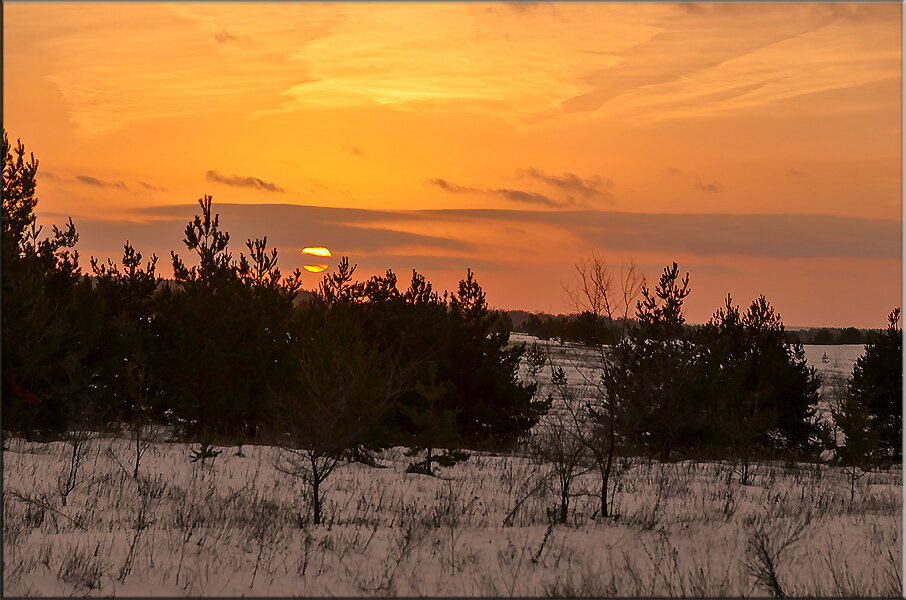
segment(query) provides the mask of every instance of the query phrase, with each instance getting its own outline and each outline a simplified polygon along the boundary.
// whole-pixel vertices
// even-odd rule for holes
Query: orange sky
[[[282,269],[302,266],[301,247],[322,245],[358,264],[362,278],[392,267],[404,283],[415,267],[441,289],[452,289],[471,266],[495,307],[560,312],[570,310],[561,283],[572,280],[574,263],[599,250],[614,267],[633,258],[652,281],[673,259],[692,275],[687,320],[705,322],[729,291],[742,307],[763,292],[789,325],[882,327],[891,308],[902,304],[901,4],[539,4],[407,3],[272,4],[4,3],[4,10],[4,127],[40,159],[38,222],[50,225],[71,215],[79,231],[83,270],[90,256],[117,257],[126,238],[146,254],[156,252],[168,277],[170,249],[186,256],[181,235],[200,195],[211,193],[237,257],[248,237],[264,236],[279,249]],[[314,288],[320,277],[307,274],[306,285]]]

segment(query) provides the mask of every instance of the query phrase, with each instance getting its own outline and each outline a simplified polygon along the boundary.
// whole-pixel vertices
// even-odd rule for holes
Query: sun
[[[325,247],[306,247],[301,250],[302,255],[306,257],[318,257],[323,258],[332,256],[330,250]],[[306,264],[302,266],[306,271],[314,273],[322,272],[328,268],[328,264]]]

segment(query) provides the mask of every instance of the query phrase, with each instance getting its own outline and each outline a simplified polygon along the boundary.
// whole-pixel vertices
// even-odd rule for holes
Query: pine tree
[[[507,347],[509,335],[496,318],[489,311],[484,293],[470,269],[465,279],[460,281],[458,292],[451,297],[450,316],[453,327],[441,373],[450,385],[449,394],[463,407],[458,417],[460,432],[465,443],[471,446],[491,446],[511,443],[528,431],[549,408],[548,401],[534,399],[536,385],[520,382],[517,377],[520,357],[525,350],[524,344]]]
[[[653,291],[643,284],[642,300],[638,301],[636,309],[637,324],[630,327],[628,336],[616,348],[615,355],[620,362],[619,372],[624,374],[626,382],[621,391],[622,419],[631,441],[665,461],[681,446],[698,445],[701,410],[695,403],[696,396],[694,392],[696,358],[694,345],[686,336],[684,325],[683,301],[690,294],[688,273],[681,280],[677,264],[673,263],[671,267],[666,267]]]
[[[78,252],[73,250],[79,238],[71,219],[63,229],[53,225],[51,236],[41,237],[42,227],[37,227],[34,210],[37,205],[37,181],[38,161],[30,154],[28,160],[21,140],[12,149],[5,129],[2,134],[3,186],[2,237],[2,286],[3,406],[4,428],[30,435],[40,432],[59,432],[65,430],[79,405],[76,401],[85,396],[90,388],[92,373],[83,367],[100,327],[92,319],[89,290],[84,284],[80,286],[81,274],[78,264]]]
[[[880,448],[891,460],[898,461],[902,455],[902,329],[900,325],[900,308],[895,308],[888,317],[889,323],[887,329],[878,335],[873,336],[866,346],[864,354],[857,359],[848,387],[850,394],[868,411],[879,437]]]
[[[729,296],[724,307],[717,311],[712,319],[698,331],[696,338],[699,348],[700,378],[702,392],[705,396],[709,431],[705,438],[722,453],[727,453],[739,462],[738,466],[743,483],[749,483],[749,467],[752,459],[778,451],[797,453],[814,449],[818,432],[814,420],[819,382],[816,372],[806,364],[801,344],[788,344],[781,318],[762,295],[754,301],[743,315]]]
[[[159,314],[155,320],[154,334],[157,341],[154,370],[162,382],[167,401],[187,432],[197,435],[204,431],[236,438],[253,437],[276,391],[288,383],[290,370],[289,341],[286,334],[300,275],[298,270],[289,277],[281,278],[276,251],[267,251],[266,239],[246,242],[250,256],[241,255],[238,262],[233,261],[229,248],[230,235],[221,229],[218,215],[213,212],[211,196],[204,196],[199,202],[201,212],[186,226],[184,243],[195,255],[197,263],[189,267],[175,252],[171,253],[175,284],[161,290],[156,303]]]
[[[844,443],[839,447],[831,437],[830,432],[825,432],[825,437],[833,449],[840,465],[846,468],[851,483],[851,503],[854,499],[856,481],[879,465],[884,454],[881,450],[880,437],[868,408],[847,389],[831,408],[831,414],[835,424],[844,437]]]

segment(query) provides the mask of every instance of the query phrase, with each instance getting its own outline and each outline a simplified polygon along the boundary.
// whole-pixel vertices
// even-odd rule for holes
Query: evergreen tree
[[[342,293],[329,296],[331,302],[317,301],[300,305],[295,314],[290,335],[292,341],[292,382],[277,394],[271,427],[282,456],[277,466],[280,470],[304,479],[311,492],[311,505],[314,523],[318,524],[322,521],[323,485],[341,460],[357,447],[367,443],[377,424],[385,418],[399,394],[410,384],[406,368],[401,368],[394,355],[370,338],[363,324],[361,307],[343,292],[351,283],[347,282],[333,289]],[[328,286],[337,278],[327,275],[322,289]]]
[[[619,400],[624,426],[631,441],[665,461],[680,447],[700,446],[702,408],[696,404],[695,383],[696,351],[684,328],[683,301],[690,294],[688,273],[680,280],[678,266],[674,262],[671,267],[666,267],[653,291],[643,284],[641,300],[637,302],[636,311],[637,323],[630,327],[627,337],[616,346],[615,359],[619,361],[618,372],[624,374],[626,383],[620,391],[623,397]]]
[[[762,295],[754,301],[742,316],[728,295],[726,303],[697,334],[702,389],[706,399],[711,443],[738,460],[742,482],[749,482],[749,466],[752,459],[776,451],[807,451],[814,448],[818,433],[814,419],[819,381],[815,370],[807,366],[801,344],[788,344],[781,318]]]
[[[78,264],[78,252],[73,250],[79,238],[71,219],[63,229],[53,226],[51,236],[41,237],[42,228],[36,225],[35,215],[38,161],[30,154],[28,160],[21,140],[12,149],[5,129],[2,134],[3,186],[2,239],[2,351],[4,428],[30,436],[37,432],[59,432],[64,430],[78,405],[76,401],[89,391],[92,373],[82,368],[91,346],[90,337],[98,333],[97,323],[91,321],[90,299],[84,286],[79,287],[81,273]]]
[[[851,487],[851,503],[855,498],[855,482],[865,474],[876,468],[885,457],[880,444],[880,437],[871,414],[867,407],[847,389],[831,408],[831,414],[836,426],[844,436],[843,446],[838,446],[830,431],[825,430],[825,438],[829,446],[834,449],[837,462],[845,468],[849,476]]]
[[[158,342],[154,368],[160,378],[170,406],[188,432],[198,434],[204,431],[239,438],[256,435],[257,425],[267,411],[268,403],[281,385],[286,385],[290,370],[288,327],[294,297],[299,287],[299,271],[281,280],[276,251],[267,252],[266,240],[249,240],[246,245],[250,253],[234,262],[229,251],[229,234],[221,230],[218,216],[212,212],[212,197],[206,196],[199,201],[201,212],[186,227],[184,244],[196,255],[197,264],[188,267],[175,252],[171,253],[175,284],[162,290],[158,297],[154,333]]]
[[[902,455],[902,329],[900,325],[900,308],[895,308],[888,317],[889,324],[884,332],[872,336],[865,349],[865,353],[856,360],[848,387],[849,392],[858,403],[868,411],[879,437],[879,444],[882,451],[894,461],[899,460]]]
[[[524,344],[507,347],[509,335],[496,318],[489,313],[484,292],[469,269],[466,278],[460,282],[458,292],[451,297],[450,314],[453,327],[448,342],[446,357],[441,367],[443,377],[450,385],[448,392],[461,408],[458,416],[459,430],[465,443],[473,447],[511,443],[528,431],[549,408],[549,402],[534,400],[536,385],[520,382],[517,377],[520,357],[525,350]]]

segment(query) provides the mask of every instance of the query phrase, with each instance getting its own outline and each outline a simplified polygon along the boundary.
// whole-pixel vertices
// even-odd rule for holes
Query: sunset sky
[[[405,287],[414,267],[440,289],[453,289],[470,266],[494,308],[571,312],[561,284],[573,281],[575,263],[598,251],[616,271],[632,258],[651,281],[673,260],[692,275],[687,320],[705,322],[729,292],[743,308],[763,292],[789,325],[883,327],[889,310],[902,303],[902,8],[900,4],[546,4],[402,3],[276,4],[4,3],[4,127],[40,159],[38,221],[46,226],[74,218],[83,271],[90,256],[118,258],[126,238],[147,256],[156,251],[163,274],[171,277],[170,249],[187,258],[182,234],[202,195],[210,193],[237,258],[247,239],[267,235],[284,272],[303,265],[301,247],[323,246],[357,264],[360,279],[393,268]],[[306,273],[305,287],[314,288],[321,276]]]

